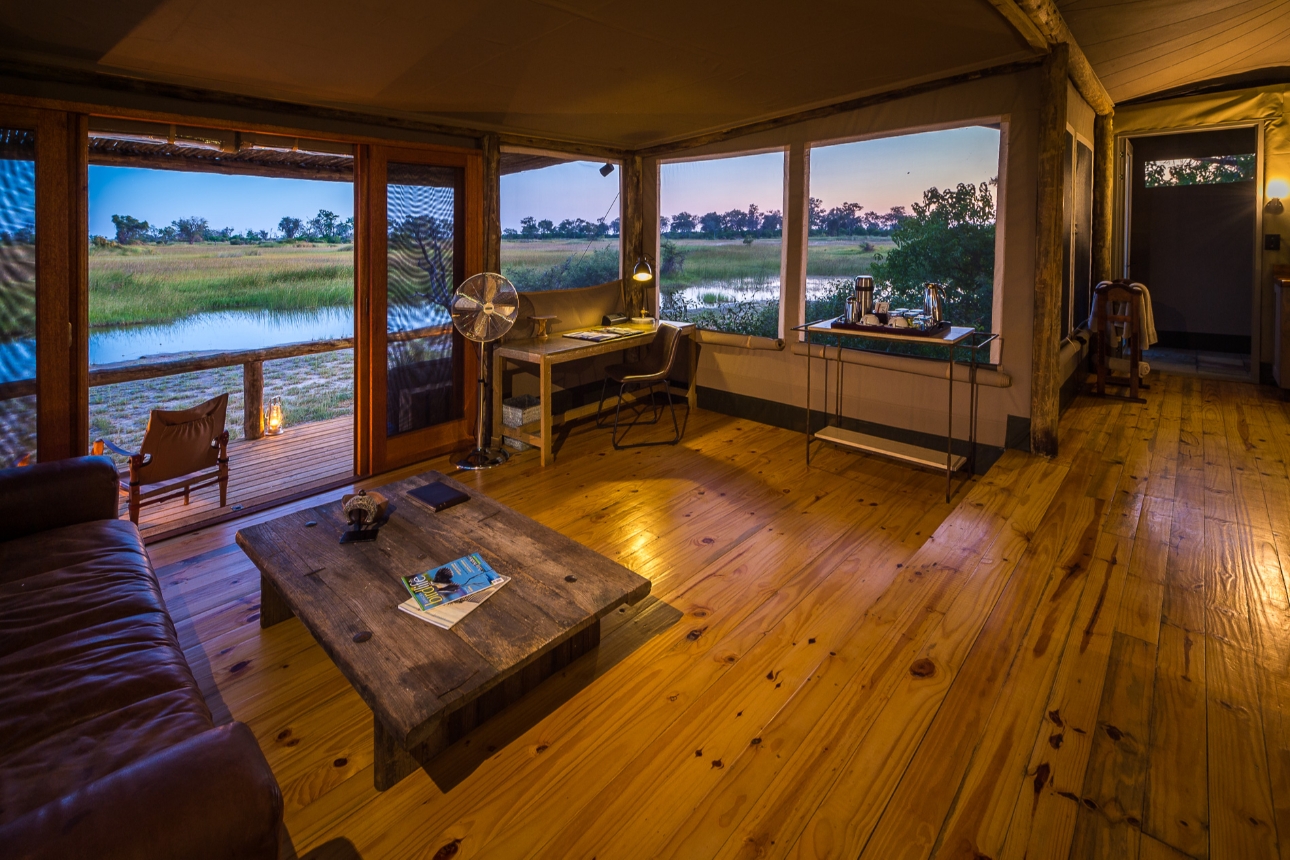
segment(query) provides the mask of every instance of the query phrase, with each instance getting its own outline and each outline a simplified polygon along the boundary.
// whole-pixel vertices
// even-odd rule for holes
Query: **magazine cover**
[[[422,573],[402,578],[404,586],[419,607],[423,611],[451,602],[488,588],[495,584],[501,578],[477,552]]]
[[[421,610],[415,599],[410,598],[397,606],[400,610],[443,629],[449,629],[500,589],[510,579],[501,575],[493,586],[450,603],[444,603],[426,610]]]

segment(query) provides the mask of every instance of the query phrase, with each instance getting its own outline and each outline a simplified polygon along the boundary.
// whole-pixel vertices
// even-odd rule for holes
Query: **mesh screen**
[[[36,440],[36,395],[13,396],[16,392],[4,383],[35,379],[35,299],[36,295],[35,244],[35,150],[33,132],[0,127],[0,467],[22,464],[35,460]]]
[[[392,436],[439,424],[462,416],[462,399],[455,383],[459,361],[447,306],[461,273],[460,235],[456,228],[462,178],[460,169],[413,164],[389,163],[387,177],[388,256],[387,261],[387,435]],[[417,331],[446,327],[445,333],[417,337]]]

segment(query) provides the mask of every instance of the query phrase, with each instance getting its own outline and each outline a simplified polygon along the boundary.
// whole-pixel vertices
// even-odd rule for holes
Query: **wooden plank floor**
[[[500,470],[464,477],[496,498],[650,577],[652,597],[608,622],[600,648],[387,793],[372,790],[370,714],[297,620],[259,630],[257,573],[232,543],[233,523],[156,544],[150,549],[189,659],[218,718],[246,720],[258,737],[283,789],[293,853],[314,858],[547,857],[1020,858],[1049,857],[1234,858],[1290,857],[1290,606],[1281,558],[1290,545],[1290,408],[1255,386],[1164,376],[1141,405],[1081,397],[1062,418],[1061,456],[1051,461],[1011,451],[946,507],[940,477],[858,454],[825,448],[807,470],[800,434],[697,411],[682,446],[614,452],[604,431],[575,430],[552,468],[541,469],[531,451]]]
[[[240,439],[229,444],[230,471],[227,498],[228,506],[249,506],[333,483],[338,479],[353,476],[354,454],[353,416],[348,416],[289,427],[280,435],[251,441]],[[140,518],[140,528],[146,539],[153,534],[191,528],[229,510],[219,506],[218,487],[214,485],[193,492],[187,505],[179,498],[143,508]],[[121,517],[128,517],[125,494],[122,494]]]

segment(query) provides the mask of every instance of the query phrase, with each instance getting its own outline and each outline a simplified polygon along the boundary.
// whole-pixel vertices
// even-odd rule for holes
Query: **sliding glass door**
[[[473,353],[452,326],[447,307],[455,287],[482,266],[482,162],[477,152],[369,146],[359,157],[358,210],[367,215],[360,239],[358,309],[360,318],[359,393],[360,408],[359,471],[373,474],[445,452],[470,440],[477,406],[466,387],[475,374]]]

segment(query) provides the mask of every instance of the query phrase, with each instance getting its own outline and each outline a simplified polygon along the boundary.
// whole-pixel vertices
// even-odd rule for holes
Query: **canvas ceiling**
[[[1261,69],[1290,66],[1290,4],[1283,0],[1057,0],[1057,6],[1083,51],[1114,101],[1119,102],[1195,83]]]
[[[627,148],[635,148],[1036,55],[986,0],[923,0],[919,3],[861,4],[836,0],[795,3],[767,0],[716,3],[685,0],[501,0],[462,2],[317,0],[309,4],[279,0],[138,0],[94,4],[72,0],[12,1],[0,19],[0,53],[20,59],[271,98],[453,122]]]

